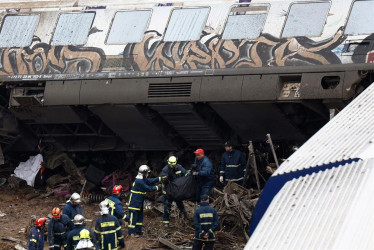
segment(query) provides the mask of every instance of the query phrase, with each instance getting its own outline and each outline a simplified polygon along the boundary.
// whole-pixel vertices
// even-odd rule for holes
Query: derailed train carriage
[[[249,140],[264,140],[265,133],[271,133],[274,141],[303,142],[330,119],[330,113],[339,110],[372,80],[374,65],[374,17],[371,12],[374,0],[290,1],[282,0],[242,2],[230,0],[204,1],[99,1],[89,0],[37,1],[22,2],[3,0],[0,4],[0,29],[1,127],[1,144],[4,151],[35,151],[40,138],[65,151],[111,151],[134,150],[142,151],[175,150],[191,147],[202,147],[212,150],[221,148],[224,141],[231,137],[240,144]]]

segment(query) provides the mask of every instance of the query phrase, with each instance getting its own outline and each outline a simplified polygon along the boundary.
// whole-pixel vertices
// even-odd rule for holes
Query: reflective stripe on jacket
[[[216,210],[212,207],[210,207],[208,203],[204,202],[201,202],[200,206],[195,212],[194,217],[195,235],[195,239],[203,241],[215,241],[215,234],[214,232],[219,224],[218,217]],[[207,232],[209,236],[206,240],[204,236]]]
[[[161,177],[157,177],[155,178],[151,178],[135,179],[130,192],[129,204],[128,209],[139,210],[143,207],[143,203],[147,192],[159,191],[157,186],[150,186],[152,185],[161,182]]]
[[[122,230],[118,220],[115,216],[109,215],[103,215],[103,216],[96,220],[95,228],[96,238],[97,236],[99,246],[101,250],[114,250],[118,249],[118,244],[122,246],[124,246],[124,238]]]

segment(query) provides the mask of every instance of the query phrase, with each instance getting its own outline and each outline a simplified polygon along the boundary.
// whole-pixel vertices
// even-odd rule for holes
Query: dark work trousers
[[[195,238],[192,250],[201,250],[204,244],[205,246],[204,250],[213,250],[214,248],[214,241],[206,241],[196,240]]]

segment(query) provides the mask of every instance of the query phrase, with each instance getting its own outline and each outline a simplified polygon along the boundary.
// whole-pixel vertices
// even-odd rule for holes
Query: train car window
[[[296,3],[292,4],[288,15],[286,23],[283,30],[282,37],[293,37],[306,36],[311,37],[316,36],[320,36],[323,30],[324,25],[327,17],[330,6],[330,2],[315,2],[313,3]]]
[[[209,13],[209,8],[196,8],[192,9],[174,9],[171,16],[167,29],[165,34],[164,41],[184,41],[199,40],[201,33],[203,29]]]
[[[231,9],[231,11],[226,23],[226,25],[222,37],[224,39],[254,39],[259,37],[266,19],[267,14],[268,10],[268,6],[251,6],[243,7],[239,6]]]
[[[151,14],[151,10],[145,10],[143,11],[127,11],[117,12],[112,23],[111,29],[106,42],[108,44],[117,44],[134,43],[139,42],[142,40],[144,33],[149,21]]]
[[[1,29],[0,36],[0,47],[23,47],[28,46],[31,44],[33,36],[38,24],[39,20],[39,15],[8,15],[4,17],[3,22]]]
[[[355,1],[352,8],[347,24],[345,30],[345,34],[369,34],[374,33],[374,12],[373,14],[374,8],[374,1]]]
[[[91,12],[87,13],[71,13],[61,14],[58,21],[51,44],[54,45],[83,45],[86,41],[94,19],[95,13]]]

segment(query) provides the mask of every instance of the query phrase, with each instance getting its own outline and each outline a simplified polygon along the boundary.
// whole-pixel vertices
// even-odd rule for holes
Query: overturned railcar
[[[0,136],[3,150],[16,151],[35,151],[38,140],[43,139],[66,151],[119,150],[172,150],[199,146],[209,149],[220,148],[225,139],[232,138],[238,142],[264,140],[265,133],[271,133],[273,140],[303,142],[329,120],[331,111],[339,110],[372,80],[374,65],[374,16],[371,12],[374,8],[374,1],[344,0],[321,1],[255,0],[248,2],[229,0],[203,1],[152,1],[36,0],[25,2],[3,0],[0,4],[0,39],[1,121]]]

